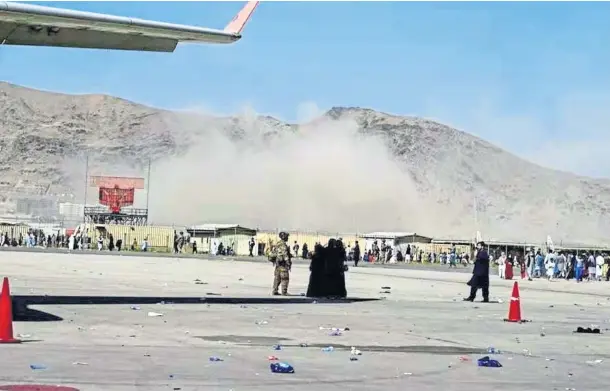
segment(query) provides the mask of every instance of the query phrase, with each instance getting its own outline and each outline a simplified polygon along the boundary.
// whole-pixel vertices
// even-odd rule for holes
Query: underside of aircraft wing
[[[228,44],[238,41],[241,37],[241,32],[257,6],[259,1],[250,1],[223,30],[218,30],[138,19],[25,4],[0,1],[0,44],[11,45],[69,47],[79,48],[106,49],[165,52],[173,52],[179,42],[187,42]]]

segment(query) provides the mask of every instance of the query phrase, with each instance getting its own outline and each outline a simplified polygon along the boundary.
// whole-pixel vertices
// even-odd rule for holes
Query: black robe
[[[326,263],[326,249],[318,244],[315,248],[310,265],[310,275],[308,287],[306,295],[308,297],[324,297],[328,296],[327,292],[328,286],[325,261]]]
[[[344,298],[347,296],[345,280],[345,266],[344,262],[346,257],[345,250],[341,245],[333,247],[327,247],[326,256],[327,275],[328,285],[328,296]]]
[[[485,288],[489,287],[489,256],[486,250],[483,249],[479,251],[478,250],[473,270],[473,274],[470,280],[467,284],[472,287],[481,288]]]

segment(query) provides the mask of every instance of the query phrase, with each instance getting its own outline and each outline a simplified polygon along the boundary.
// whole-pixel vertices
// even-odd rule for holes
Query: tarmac
[[[276,385],[285,390],[403,390],[407,389],[438,390],[606,390],[610,379],[609,282],[576,283],[572,281],[519,281],[523,317],[531,322],[519,324],[505,322],[513,283],[491,276],[492,303],[464,302],[469,274],[411,268],[351,267],[346,278],[350,300],[334,303],[304,299],[309,276],[308,265],[297,262],[292,268],[289,297],[271,297],[272,265],[264,262],[235,259],[118,255],[98,256],[93,254],[14,251],[1,251],[0,266],[10,281],[16,318],[13,331],[25,343],[0,345],[0,391],[7,385],[60,385],[82,390],[268,390]],[[476,360],[486,354],[490,346],[503,352],[490,355],[502,363],[502,368],[477,367]],[[271,374],[269,355],[294,366],[295,374]],[[578,327],[599,326],[603,332],[599,335],[572,333]],[[322,327],[350,328],[336,336]],[[352,345],[362,352],[357,361],[350,361]],[[326,345],[335,347],[333,352],[321,351]],[[220,357],[223,361],[211,362],[210,356]]]

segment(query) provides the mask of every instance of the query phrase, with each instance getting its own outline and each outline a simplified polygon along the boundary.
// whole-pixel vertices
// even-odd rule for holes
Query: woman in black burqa
[[[326,248],[319,244],[316,244],[310,265],[310,274],[309,283],[306,295],[308,297],[326,297],[327,282],[326,281],[326,266],[325,262],[326,258]]]
[[[311,274],[307,294],[308,297],[314,297],[345,298],[347,295],[346,291],[344,263],[346,252],[341,242],[334,239],[330,239],[326,248],[319,245],[315,248],[310,267]]]
[[[347,295],[345,281],[345,264],[346,252],[342,242],[340,240],[330,239],[326,249],[326,263],[327,293],[327,297],[338,298],[345,298]]]

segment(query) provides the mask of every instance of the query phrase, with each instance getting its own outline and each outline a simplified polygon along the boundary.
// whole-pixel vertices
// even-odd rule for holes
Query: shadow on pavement
[[[13,295],[13,320],[17,322],[37,322],[60,321],[64,318],[42,311],[29,308],[29,306],[37,305],[143,305],[163,303],[168,304],[226,304],[231,305],[242,304],[311,304],[315,303],[330,304],[348,304],[357,302],[376,301],[381,299],[375,298],[350,298],[333,300],[327,299],[317,299],[300,296],[274,297],[229,297],[217,296],[195,297],[152,297],[130,296],[92,296],[20,295]]]

